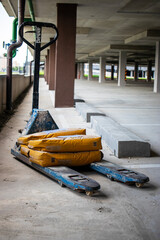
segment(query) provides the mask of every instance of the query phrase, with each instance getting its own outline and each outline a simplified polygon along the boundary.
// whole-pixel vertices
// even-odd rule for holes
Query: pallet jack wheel
[[[92,196],[94,192],[92,191],[86,191],[86,195],[91,197]]]
[[[144,183],[135,183],[136,187],[139,188],[143,187]]]

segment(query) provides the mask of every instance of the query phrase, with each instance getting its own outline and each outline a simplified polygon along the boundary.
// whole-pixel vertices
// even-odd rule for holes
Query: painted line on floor
[[[128,168],[160,168],[160,164],[135,164],[131,165],[123,165],[123,167]]]

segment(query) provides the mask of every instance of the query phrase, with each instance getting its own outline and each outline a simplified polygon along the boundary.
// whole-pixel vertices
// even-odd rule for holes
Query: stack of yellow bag
[[[93,162],[97,162],[101,160],[102,156],[100,149],[102,149],[101,142],[101,138],[96,136],[91,136],[85,135],[87,130],[83,129],[64,129],[62,130],[53,130],[32,134],[20,137],[17,142],[21,147],[21,153],[29,158],[31,162],[35,163],[43,167],[56,166],[80,166],[87,165]]]

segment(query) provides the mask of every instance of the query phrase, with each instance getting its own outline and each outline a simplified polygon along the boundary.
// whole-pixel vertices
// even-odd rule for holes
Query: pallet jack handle
[[[36,22],[23,22],[20,27],[19,30],[19,34],[23,41],[34,50],[34,63],[35,61],[34,68],[34,73],[33,92],[33,96],[32,111],[35,107],[35,109],[38,109],[39,105],[39,77],[40,59],[40,52],[49,46],[57,40],[58,36],[58,31],[57,27],[53,24],[52,23]],[[55,34],[52,40],[44,45],[42,47],[41,45],[41,41],[42,29],[43,27],[47,28],[51,28],[55,30]],[[28,40],[23,37],[24,27],[26,26],[30,26],[35,27],[35,31],[29,31],[25,33],[29,33],[34,32],[36,36],[36,38],[35,45],[32,45]]]

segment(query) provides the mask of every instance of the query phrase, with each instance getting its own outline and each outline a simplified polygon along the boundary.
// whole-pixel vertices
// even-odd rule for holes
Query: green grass
[[[44,71],[40,71],[39,75],[44,75]]]
[[[137,78],[140,80],[147,80],[147,78],[141,77]],[[100,76],[98,75],[92,75],[93,78],[98,78]],[[127,76],[127,79],[134,79],[134,77],[131,77]],[[112,77],[107,76],[104,78],[109,79]],[[85,73],[84,77],[88,77],[87,73],[86,75]],[[114,77],[114,79],[117,79],[117,77]],[[153,81],[153,78],[152,79]]]

